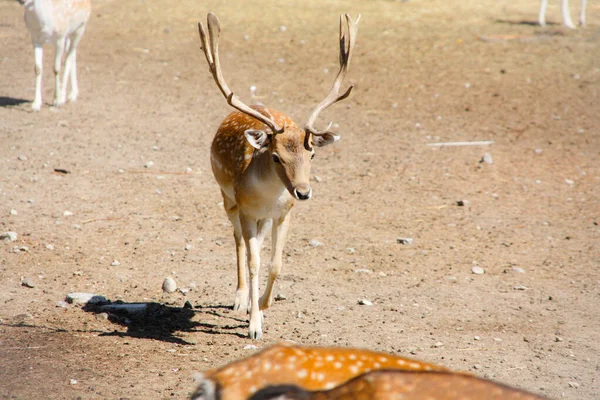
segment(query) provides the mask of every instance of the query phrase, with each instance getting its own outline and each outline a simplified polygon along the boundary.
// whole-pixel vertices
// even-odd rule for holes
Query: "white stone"
[[[5,232],[0,234],[0,240],[8,241],[9,242],[16,241],[18,237],[18,235],[16,232],[8,231],[10,232]]]
[[[163,292],[168,293],[172,293],[176,291],[177,287],[177,285],[175,281],[172,277],[166,277],[163,282],[162,287]]]
[[[372,306],[373,304],[372,302],[367,299],[360,299],[358,302],[359,305]]]
[[[485,270],[482,268],[478,266],[473,266],[472,269],[472,273],[476,274],[481,275],[485,273]]]
[[[99,304],[106,303],[107,299],[103,296],[90,293],[78,292],[67,294],[66,301],[71,304]]]

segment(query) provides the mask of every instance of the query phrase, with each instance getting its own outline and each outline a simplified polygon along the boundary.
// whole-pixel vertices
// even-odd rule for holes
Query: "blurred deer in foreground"
[[[561,7],[562,17],[564,25],[572,29],[576,28],[572,21],[569,8],[569,0],[561,0]],[[546,26],[546,21],[545,17],[548,3],[548,0],[541,0],[540,12],[539,13],[538,21],[541,26]],[[579,22],[581,26],[584,26],[586,21],[585,12],[587,0],[581,0],[581,5]]]
[[[237,259],[237,288],[233,309],[250,312],[249,337],[258,340],[262,335],[262,311],[271,305],[273,286],[282,266],[282,253],[290,222],[289,212],[297,200],[307,200],[311,198],[312,192],[309,182],[311,163],[315,153],[314,147],[323,147],[336,141],[340,137],[326,129],[322,131],[315,129],[314,124],[320,112],[349,95],[353,86],[340,93],[340,88],[347,73],[354,46],[360,14],[355,22],[348,14],[340,16],[340,69],[329,94],[313,111],[303,129],[299,128],[289,117],[273,109],[262,106],[248,106],[235,97],[222,76],[218,51],[220,27],[217,17],[209,12],[207,20],[208,34],[202,24],[198,23],[202,47],[214,79],[229,105],[237,109],[224,120],[218,129],[211,146],[211,164],[214,175],[221,189],[225,210],[233,226]],[[258,284],[261,245],[269,227],[272,226],[272,250],[268,281],[263,296],[259,298]],[[248,266],[250,285],[249,291],[246,274],[246,257]]]
[[[55,94],[53,105],[58,106],[64,104],[66,100],[67,81],[70,77],[71,90],[68,97],[68,101],[75,101],[78,95],[78,86],[76,72],[76,49],[85,29],[91,13],[91,0],[18,0],[25,7],[25,23],[31,35],[34,51],[36,81],[35,96],[32,106],[33,111],[39,111],[42,104],[43,45],[50,42],[55,48],[54,72],[55,76]],[[66,50],[66,56],[62,84],[60,77],[63,56]]]
[[[475,400],[502,399],[538,400],[543,398],[467,374],[453,372],[436,365],[378,352],[349,348],[315,348],[285,345],[276,345],[243,359],[233,362],[221,368],[208,371],[202,376],[192,400],[237,400],[241,399],[264,400],[270,399],[319,400],[332,399],[341,400],[434,399],[438,400],[465,399]]]

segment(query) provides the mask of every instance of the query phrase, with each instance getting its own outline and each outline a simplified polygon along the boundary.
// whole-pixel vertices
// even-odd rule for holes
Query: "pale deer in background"
[[[39,111],[42,104],[43,45],[50,42],[55,48],[54,72],[55,76],[55,94],[53,105],[58,106],[64,104],[66,100],[67,83],[70,78],[71,89],[68,97],[68,101],[75,101],[78,95],[78,87],[76,71],[76,49],[84,32],[91,13],[91,0],[18,0],[25,7],[25,23],[31,35],[34,51],[36,83],[35,88],[35,97],[31,107],[35,111]],[[66,55],[62,83],[60,75],[62,64],[62,58],[66,51]]]
[[[282,253],[290,221],[290,211],[296,200],[307,200],[311,198],[312,192],[309,182],[311,163],[315,153],[314,147],[321,147],[335,142],[340,137],[327,130],[321,131],[314,128],[314,123],[320,112],[349,95],[353,86],[340,93],[340,88],[347,73],[354,46],[359,18],[355,22],[348,14],[340,16],[340,69],[329,94],[312,112],[305,127],[301,129],[287,116],[273,109],[262,106],[248,106],[235,97],[222,76],[218,51],[220,27],[217,17],[211,13],[207,17],[208,34],[202,24],[198,23],[202,47],[214,79],[229,105],[239,110],[232,113],[222,122],[213,140],[211,150],[211,164],[214,175],[221,189],[225,210],[233,226],[237,258],[237,288],[233,309],[250,312],[249,337],[258,340],[262,335],[262,311],[271,305],[273,286],[282,266]],[[263,296],[259,298],[258,286],[261,244],[270,226],[272,226],[272,250],[268,281]],[[250,289],[247,282],[246,261],[248,265]]]
[[[566,26],[572,29],[576,28],[572,21],[570,13],[569,4],[569,0],[561,0],[561,8],[563,23]],[[538,21],[541,26],[546,26],[546,18],[545,18],[548,2],[548,0],[541,0],[540,12],[539,13]],[[587,0],[581,0],[581,5],[579,22],[581,26],[585,26],[586,19],[585,12]]]
[[[279,344],[219,368],[207,371],[199,377],[197,390],[192,396],[192,400],[236,400],[240,399],[263,400],[326,400],[388,400],[392,399],[415,400],[431,399],[442,400],[508,400],[539,400],[544,398],[464,373],[450,371],[440,366],[390,354],[354,348],[324,348]]]

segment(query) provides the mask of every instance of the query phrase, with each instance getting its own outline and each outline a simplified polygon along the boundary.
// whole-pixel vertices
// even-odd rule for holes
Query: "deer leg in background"
[[[247,310],[249,293],[246,271],[246,245],[243,238],[239,215],[239,210],[237,204],[228,198],[223,191],[221,191],[224,202],[224,207],[229,219],[233,225],[236,250],[237,278],[237,285],[235,298],[233,308],[234,311]]]
[[[53,103],[54,106],[58,106],[64,104],[66,95],[62,90],[60,75],[61,67],[62,63],[62,59],[64,52],[66,40],[63,36],[56,41],[55,52],[54,68],[55,78],[55,95]]]
[[[269,308],[272,303],[272,292],[275,280],[276,280],[281,270],[282,264],[282,253],[286,241],[291,215],[289,212],[285,217],[277,221],[274,221],[272,229],[272,247],[271,262],[269,266],[269,273],[267,285],[265,291],[260,299],[259,304],[261,310]]]
[[[43,46],[40,44],[34,44],[34,49],[35,71],[36,77],[35,92],[35,96],[34,100],[32,104],[32,109],[35,111],[39,111],[41,107],[42,101],[42,83],[43,61]]]

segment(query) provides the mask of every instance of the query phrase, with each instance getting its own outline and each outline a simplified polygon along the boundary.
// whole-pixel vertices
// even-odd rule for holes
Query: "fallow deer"
[[[282,253],[290,222],[290,211],[296,200],[307,200],[311,198],[312,192],[309,182],[311,163],[315,153],[314,148],[326,146],[338,140],[339,136],[326,129],[322,131],[315,129],[314,124],[320,112],[337,102],[349,96],[353,86],[340,93],[340,88],[347,73],[355,42],[360,14],[355,22],[348,14],[340,16],[340,68],[329,94],[313,111],[303,129],[298,127],[289,117],[274,109],[258,105],[248,106],[233,95],[222,75],[218,51],[220,27],[217,17],[209,12],[207,19],[208,34],[202,23],[198,24],[202,48],[217,86],[226,98],[229,105],[237,109],[223,120],[213,140],[211,150],[211,164],[214,176],[220,186],[225,210],[233,226],[237,259],[237,287],[233,309],[250,312],[249,338],[260,339],[262,335],[262,311],[271,306],[273,286],[282,266]],[[270,226],[272,226],[272,250],[268,281],[263,296],[259,298],[258,280],[259,276],[261,244]],[[248,290],[246,270],[246,257],[248,266],[250,286]]]
[[[306,347],[284,344],[279,344],[217,369],[208,371],[199,379],[199,385],[192,399],[197,400],[227,400],[240,399],[263,400],[286,399],[293,400],[381,400],[396,399],[415,400],[420,399],[456,400],[463,399],[480,400],[497,399],[542,400],[538,396],[465,373],[450,371],[443,367],[389,354],[353,348],[330,348]]]
[[[572,29],[576,28],[572,21],[569,8],[569,0],[561,0],[562,5],[561,6],[562,17],[564,25]],[[546,25],[546,18],[545,18],[548,2],[548,0],[541,0],[541,3],[538,20],[539,25],[544,26]],[[581,0],[581,5],[579,22],[581,26],[584,26],[586,21],[586,17],[585,13],[587,0]]]
[[[66,102],[67,81],[70,77],[71,90],[68,97],[68,101],[75,101],[78,95],[78,85],[76,71],[76,49],[84,32],[91,13],[91,0],[18,0],[25,7],[25,23],[31,35],[34,51],[36,83],[35,88],[35,97],[31,107],[35,111],[39,111],[42,104],[43,45],[50,42],[55,48],[54,72],[55,76],[55,94],[53,105],[60,106]],[[63,56],[66,50],[66,54],[62,84],[60,77]]]

